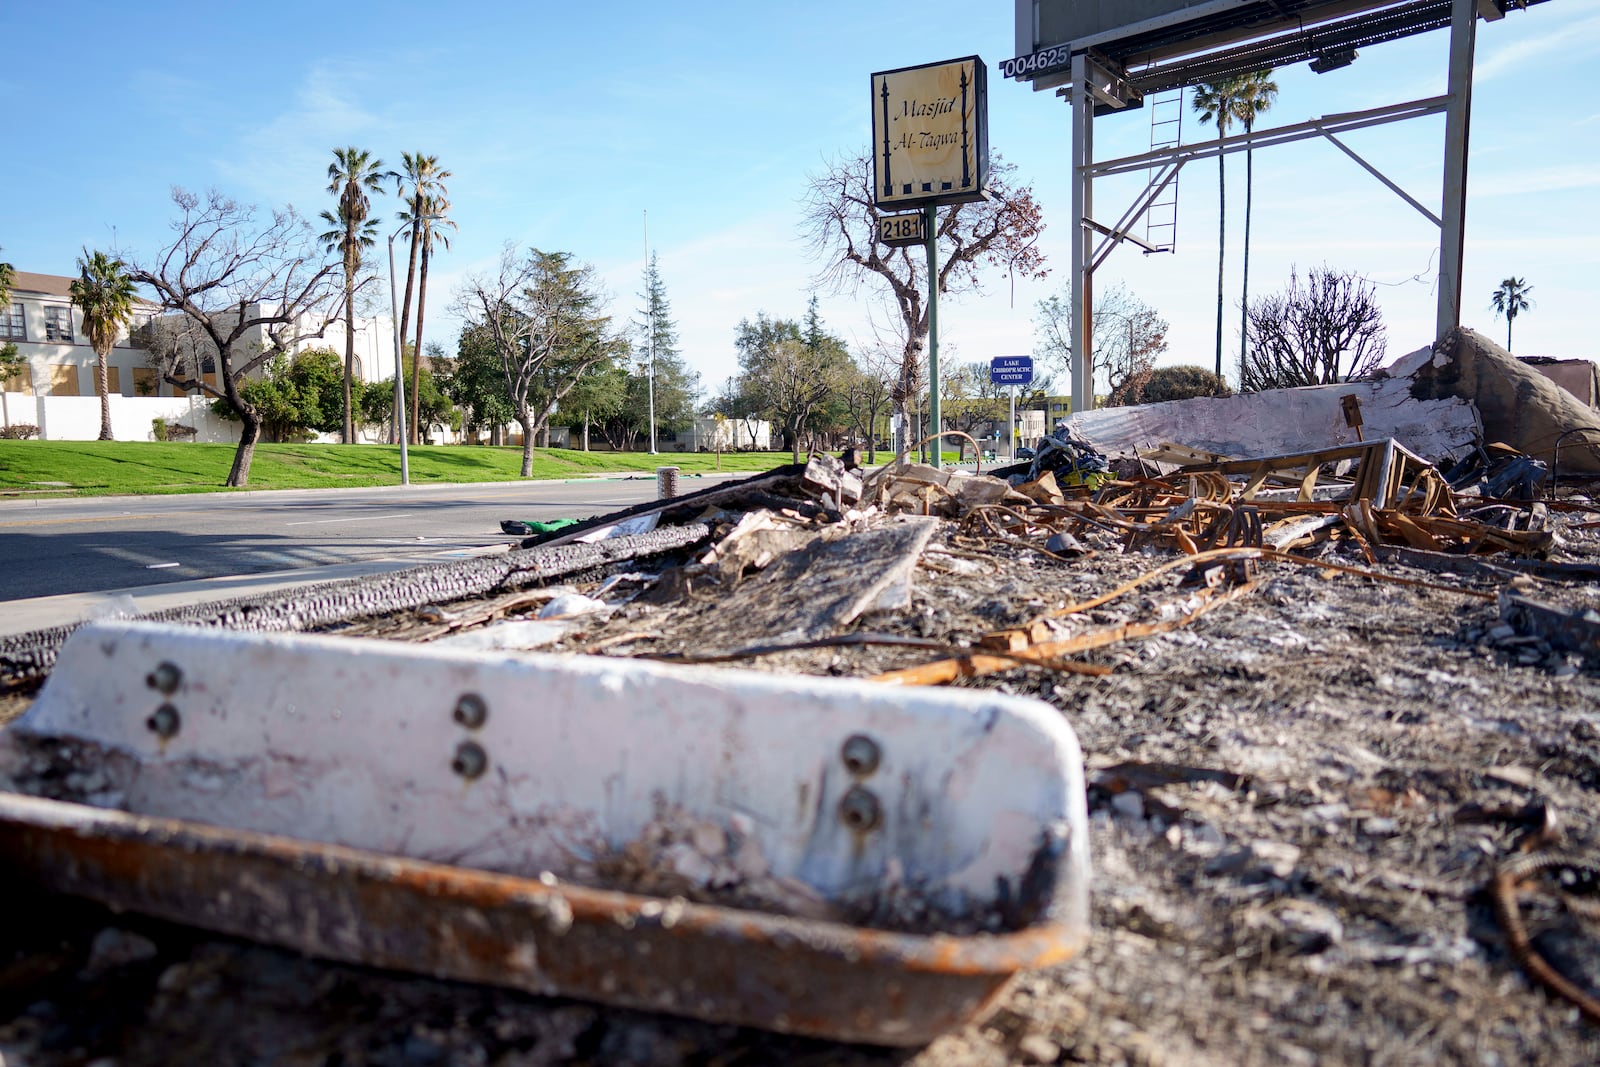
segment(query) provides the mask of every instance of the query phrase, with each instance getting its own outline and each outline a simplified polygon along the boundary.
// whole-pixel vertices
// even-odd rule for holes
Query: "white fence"
[[[241,424],[220,418],[210,411],[210,399],[202,397],[128,397],[114,394],[109,397],[114,439],[121,441],[153,441],[153,419],[163,418],[170,424],[181,424],[196,428],[195,441],[237,443]],[[49,440],[96,440],[100,431],[100,400],[96,397],[40,396],[9,392],[4,395],[7,424],[32,423],[40,428],[39,438]]]

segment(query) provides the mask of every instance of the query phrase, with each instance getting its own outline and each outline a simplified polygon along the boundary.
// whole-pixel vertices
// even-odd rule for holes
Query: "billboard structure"
[[[1125,241],[1157,251],[1128,232],[1191,160],[1323,136],[1442,230],[1436,330],[1439,337],[1459,324],[1471,74],[1477,21],[1496,21],[1512,8],[1524,8],[1541,0],[1015,0],[1017,55],[998,64],[1000,74],[1067,98],[1072,108],[1071,168],[1073,176],[1072,334],[1075,354],[1072,376],[1074,411],[1092,406],[1092,273],[1115,246]],[[1181,145],[1105,162],[1093,160],[1093,116],[1142,104],[1144,96],[1303,61],[1320,74],[1352,63],[1359,48],[1445,27],[1451,30],[1447,92],[1443,95],[1190,145]],[[1441,210],[1435,215],[1337,138],[1341,132],[1443,112],[1446,116]],[[1092,178],[1136,171],[1149,173],[1147,188],[1113,225],[1094,219]]]

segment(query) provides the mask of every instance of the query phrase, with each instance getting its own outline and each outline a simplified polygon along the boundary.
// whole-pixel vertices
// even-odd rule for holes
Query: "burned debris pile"
[[[818,454],[803,465],[538,534],[464,578],[397,577],[381,601],[346,586],[318,591],[333,607],[321,614],[273,602],[218,607],[193,619],[223,630],[258,616],[280,630],[488,652],[513,665],[527,649],[654,670],[713,663],[778,677],[866,679],[902,694],[927,686],[1046,701],[1082,742],[1093,890],[1082,952],[1017,976],[982,1019],[909,1054],[805,1041],[682,1019],[389,976],[157,926],[141,932],[154,941],[142,1024],[194,1038],[244,1014],[264,1027],[288,989],[310,984],[343,991],[327,1005],[297,1004],[279,1029],[315,1015],[350,1062],[384,1062],[397,1016],[445,1062],[536,1063],[819,1062],[853,1064],[1291,1064],[1592,1062],[1597,1041],[1600,739],[1600,504],[1578,466],[1554,476],[1552,427],[1526,416],[1516,440],[1484,434],[1489,417],[1445,388],[1424,396],[1416,370],[1367,387],[1331,387],[1273,420],[1227,412],[1087,416],[1032,463],[968,474],[901,459],[865,473]],[[640,929],[694,926],[697,902],[729,897],[756,922],[835,921],[843,899],[864,927],[840,949],[882,962],[885,940],[930,919],[905,869],[885,864],[875,897],[824,896],[750,846],[751,827],[709,821],[668,804],[650,811],[627,847],[585,855],[584,882],[659,897]],[[110,988],[97,971],[0,1029],[0,1051],[43,1061],[51,1026]],[[871,783],[878,752],[828,743],[841,833],[856,839],[883,814],[848,787]],[[64,635],[35,635],[0,647],[0,667],[17,693],[30,693]],[[1036,916],[991,918],[1041,896],[1019,879],[987,895],[978,937],[1006,939]],[[117,785],[117,772],[58,767],[39,791],[83,797]],[[1415,360],[1438,376],[1481,351],[1466,335]],[[957,810],[972,801],[955,770],[941,795]],[[776,692],[748,720],[780,714],[794,698]],[[126,1047],[83,1037],[80,1060]],[[1247,443],[1218,430],[1231,420],[1256,436]],[[830,735],[825,709],[801,734]],[[692,1002],[661,1002],[663,1010],[696,1015]],[[767,758],[752,739],[740,759]],[[875,990],[854,989],[867,1011]]]

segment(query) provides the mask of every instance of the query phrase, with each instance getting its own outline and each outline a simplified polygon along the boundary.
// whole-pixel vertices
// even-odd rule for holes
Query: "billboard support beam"
[[[1449,101],[1446,118],[1439,287],[1436,320],[1436,339],[1441,339],[1460,323],[1471,89],[1477,15],[1477,0],[1453,0],[1447,93]]]
[[[1092,306],[1092,231],[1088,224],[1092,211],[1092,132],[1094,97],[1087,89],[1089,56],[1080,52],[1072,56],[1071,129],[1070,172],[1072,176],[1071,210],[1072,214],[1071,252],[1071,320],[1072,356],[1071,381],[1072,411],[1075,415],[1093,407],[1091,322]]]

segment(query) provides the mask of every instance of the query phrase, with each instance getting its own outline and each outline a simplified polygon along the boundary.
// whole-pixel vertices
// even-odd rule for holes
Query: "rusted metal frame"
[[[1383,528],[1397,532],[1410,547],[1424,550],[1439,551],[1444,547],[1437,538],[1417,522],[1403,513],[1391,512],[1381,517],[1380,523]]]
[[[1075,501],[1077,508],[1066,505],[1038,505],[1039,509],[1059,513],[1071,521],[1097,527],[1111,532],[1124,533],[1135,524],[1120,514],[1092,501]],[[1089,510],[1096,514],[1084,514]]]
[[[1076,955],[1082,940],[1069,926],[1047,919],[1014,932],[982,937],[908,934],[697,904],[448,866],[332,845],[0,793],[0,868],[10,884],[28,883],[189,925],[297,949],[313,956],[526,990],[533,993],[587,996],[615,1004],[834,1039],[890,1045],[920,1044],[984,1011],[1015,971],[1061,963]]]
[[[1441,516],[1415,518],[1416,525],[1426,530],[1435,537],[1450,537],[1458,543],[1470,543],[1474,552],[1503,550],[1523,554],[1531,554],[1547,550],[1554,536],[1545,530],[1520,531],[1507,530],[1485,524]]]
[[[1177,629],[1189,623],[1211,609],[1253,592],[1260,582],[1252,581],[1223,590],[1203,589],[1189,595],[1185,600],[1199,598],[1199,602],[1192,610],[1172,618],[1145,623],[1125,623],[1087,632],[1061,641],[1042,642],[1006,655],[976,653],[877,675],[872,679],[886,684],[927,685],[943,684],[963,678],[982,676],[1016,668],[1020,659],[1025,664],[1055,667],[1063,657]]]
[[[1308,463],[1298,488],[1297,500],[1307,502],[1312,499],[1312,493],[1320,473],[1320,465],[1313,463]]]
[[[986,647],[1010,648],[1019,643],[1013,635],[1020,635],[1021,644],[1034,644],[1037,627],[1047,620],[1080,613],[1103,605],[1170,571],[1214,560],[1269,560],[1337,572],[1410,587],[1455,593],[1477,599],[1494,600],[1497,595],[1398,576],[1323,560],[1304,559],[1284,551],[1267,548],[1233,548],[1205,551],[1168,562],[1099,596],[1037,616],[1023,627],[991,633],[983,641]],[[1328,516],[1331,520],[1350,522],[1347,515]],[[1372,561],[1370,550],[1366,557]]]
[[[1360,461],[1360,470],[1355,481],[1356,497],[1371,499],[1376,507],[1385,507],[1392,496],[1396,469],[1410,466],[1420,470],[1431,465],[1390,438],[1302,453],[1253,459],[1237,460],[1181,468],[1179,474],[1213,472],[1225,475],[1244,475],[1247,480],[1240,499],[1251,500],[1267,478],[1288,471],[1301,471],[1302,485],[1307,477],[1314,479],[1313,471],[1322,465],[1343,460]]]
[[[1554,501],[1557,489],[1559,477],[1559,456],[1561,447],[1567,438],[1575,434],[1588,433],[1600,434],[1600,429],[1592,427],[1577,427],[1566,430],[1559,434],[1552,448],[1549,498]],[[1593,451],[1600,452],[1592,441],[1588,446]]]

